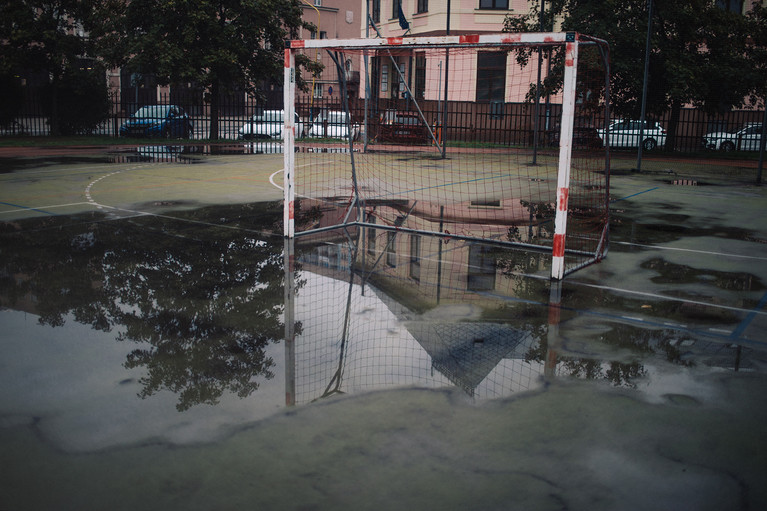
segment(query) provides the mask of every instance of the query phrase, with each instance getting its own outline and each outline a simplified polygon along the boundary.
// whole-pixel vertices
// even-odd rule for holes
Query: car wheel
[[[733,143],[729,141],[726,141],[721,144],[721,150],[725,152],[731,152],[735,150],[735,147]]]
[[[645,139],[643,143],[643,149],[647,151],[651,151],[655,149],[657,147],[657,143],[654,139],[648,138],[650,139]]]

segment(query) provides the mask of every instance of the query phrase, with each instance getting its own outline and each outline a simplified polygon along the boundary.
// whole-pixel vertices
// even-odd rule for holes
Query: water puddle
[[[758,334],[732,328],[748,319],[742,311],[728,310],[728,317],[696,318],[694,311],[667,312],[659,300],[642,309],[641,301],[565,281],[558,294],[547,279],[547,259],[538,253],[460,240],[357,227],[284,241],[280,203],[251,203],[114,219],[100,213],[27,219],[0,224],[0,323],[0,425],[6,459],[21,475],[9,505],[30,498],[44,508],[50,502],[30,490],[60,474],[63,479],[48,485],[50,495],[72,508],[86,499],[67,489],[93,483],[122,499],[111,508],[183,508],[204,487],[202,502],[214,506],[213,498],[235,508],[251,497],[276,505],[289,497],[302,506],[333,507],[315,491],[318,479],[346,505],[379,498],[373,489],[356,496],[344,491],[362,473],[391,485],[407,483],[398,498],[384,497],[385,508],[401,500],[409,506],[433,474],[459,489],[454,502],[469,505],[467,494],[489,506],[509,501],[508,485],[529,490],[528,504],[593,502],[590,495],[605,494],[603,509],[614,509],[669,480],[704,509],[743,501],[758,502],[764,465],[733,463],[764,446],[760,413],[755,423],[732,421],[766,389],[763,374],[767,357]],[[656,257],[638,267],[688,293],[692,284],[723,300],[733,291],[763,292],[760,277],[740,272],[704,271]],[[116,479],[103,467],[116,464],[135,481],[134,462],[153,472],[153,489]],[[699,443],[712,436],[758,443],[713,450],[703,464]],[[640,482],[608,493],[609,473],[620,469]],[[478,493],[462,482],[452,466],[485,489]],[[196,479],[184,466],[211,476]],[[72,461],[80,471],[60,470]],[[336,464],[345,476],[329,475]],[[217,476],[227,471],[229,487]],[[572,474],[587,474],[579,483]]]

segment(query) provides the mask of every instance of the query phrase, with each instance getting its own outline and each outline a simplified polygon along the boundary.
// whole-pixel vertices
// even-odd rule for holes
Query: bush
[[[19,79],[10,74],[0,74],[0,98],[3,98],[0,102],[0,126],[9,126],[15,121],[22,109],[24,98],[23,90]]]
[[[110,101],[108,87],[105,78],[105,68],[98,64],[91,64],[90,67],[69,68],[56,84],[48,85],[51,89],[55,87],[48,96],[51,100],[48,110],[49,115],[58,109],[58,129],[61,135],[92,134],[99,125],[108,119],[110,110]],[[53,105],[53,101],[57,102],[57,109]]]

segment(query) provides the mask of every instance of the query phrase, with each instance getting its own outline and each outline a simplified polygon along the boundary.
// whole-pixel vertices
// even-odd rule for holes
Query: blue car
[[[151,105],[142,107],[131,116],[120,128],[120,136],[159,138],[188,138],[193,131],[193,126],[188,116],[181,107],[173,105]]]

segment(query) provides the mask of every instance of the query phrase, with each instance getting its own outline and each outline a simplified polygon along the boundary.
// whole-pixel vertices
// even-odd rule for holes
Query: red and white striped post
[[[577,37],[572,33],[572,42],[568,39],[566,45],[561,130],[556,202],[555,227],[552,255],[552,264],[551,279],[560,280],[564,277],[564,261],[569,189],[572,146],[572,140],[576,94],[576,75],[578,54]]]
[[[550,281],[550,294],[548,310],[547,346],[546,355],[544,361],[544,378],[549,382],[553,381],[556,375],[556,370],[558,359],[558,350],[561,346],[559,328],[561,316],[561,291],[562,281]]]
[[[283,130],[284,140],[283,152],[284,166],[283,171],[284,209],[283,213],[284,233],[285,238],[293,238],[295,233],[295,182],[294,178],[295,162],[295,128],[294,109],[296,80],[295,55],[289,44],[287,44],[284,53],[284,96],[283,100],[284,118],[284,126]]]

